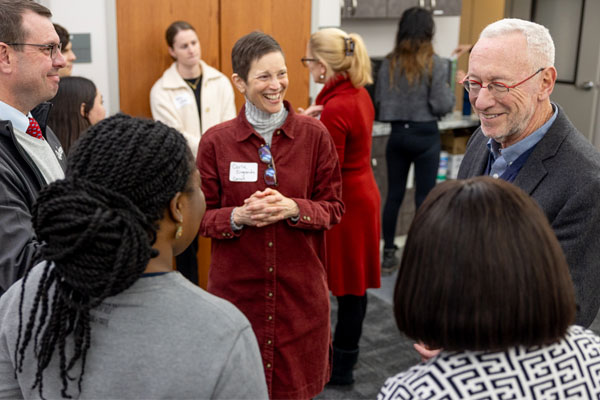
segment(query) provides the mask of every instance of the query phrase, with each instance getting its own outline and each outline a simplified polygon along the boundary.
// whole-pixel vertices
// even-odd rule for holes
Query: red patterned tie
[[[26,131],[26,133],[38,139],[44,140],[42,139],[44,139],[39,125],[35,119],[30,117],[29,118],[29,125]]]

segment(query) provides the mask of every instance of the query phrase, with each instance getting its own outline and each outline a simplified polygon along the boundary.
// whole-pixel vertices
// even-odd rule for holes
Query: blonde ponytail
[[[336,75],[340,74],[349,78],[355,87],[362,87],[373,82],[371,72],[371,62],[362,38],[358,34],[354,33],[349,34],[337,28],[326,28],[312,34],[309,43],[309,48],[312,55],[320,61],[326,68],[327,72],[326,77],[328,79]]]

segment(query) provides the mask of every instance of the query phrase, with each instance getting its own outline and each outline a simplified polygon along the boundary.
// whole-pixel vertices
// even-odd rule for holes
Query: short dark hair
[[[158,255],[158,250],[151,248],[156,239],[158,224],[176,193],[190,190],[195,162],[186,140],[178,131],[159,122],[117,114],[92,126],[69,155],[65,178],[51,183],[41,190],[32,211],[32,224],[38,239],[45,244],[28,267],[21,284],[22,293],[19,308],[19,325],[15,354],[16,371],[21,374],[26,353],[37,359],[30,362],[37,365],[36,374],[31,383],[43,399],[43,373],[54,357],[60,359],[60,376],[50,378],[62,382],[62,397],[70,397],[68,389],[79,369],[78,386],[81,390],[92,327],[90,311],[108,297],[121,293],[135,283],[145,270],[150,259]],[[34,301],[25,321],[24,303],[26,284],[33,265],[45,259],[44,272],[33,296]],[[35,348],[33,352],[25,352],[29,345]]]
[[[193,30],[195,33],[195,29],[192,25],[185,21],[176,21],[169,25],[166,31],[165,36],[168,46],[172,48],[174,43],[174,39],[178,32],[185,30]]]
[[[68,154],[71,147],[79,138],[82,133],[91,125],[87,116],[93,107],[95,99],[97,93],[97,89],[93,82],[87,78],[70,76],[66,77],[60,79],[59,86],[56,96],[49,101],[54,105],[49,115],[48,124],[54,131],[58,137],[65,152]],[[82,103],[85,103],[84,110],[85,116],[81,115],[80,108]]]
[[[233,47],[231,52],[233,72],[239,76],[246,82],[252,62],[259,59],[265,55],[274,52],[280,52],[283,56],[283,52],[277,41],[269,35],[259,31],[254,31],[244,36],[237,41]]]
[[[58,24],[54,23],[54,27],[59,37],[59,40],[62,46],[63,51],[70,42],[70,35],[68,31],[65,28]]]
[[[398,328],[408,336],[433,348],[443,348],[449,350],[499,350],[518,345],[531,346],[550,344],[559,340],[573,321],[575,314],[574,290],[564,254],[544,214],[535,201],[519,188],[501,180],[488,177],[480,177],[462,181],[447,181],[435,187],[418,210],[410,228],[394,293],[394,311]]]
[[[26,32],[22,24],[23,18],[23,14],[29,11],[33,12],[44,17],[51,18],[52,14],[48,8],[31,0],[0,0],[0,42],[9,43],[23,43],[26,39]]]

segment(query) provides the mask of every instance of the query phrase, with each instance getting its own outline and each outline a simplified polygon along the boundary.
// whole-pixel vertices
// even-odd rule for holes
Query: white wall
[[[108,115],[116,113],[119,109],[118,76],[118,69],[116,39],[116,21],[115,0],[39,0],[39,2],[49,8],[53,14],[52,20],[66,28],[71,33],[90,33],[91,39],[91,63],[74,63],[72,75],[85,77],[93,81],[103,96]]]

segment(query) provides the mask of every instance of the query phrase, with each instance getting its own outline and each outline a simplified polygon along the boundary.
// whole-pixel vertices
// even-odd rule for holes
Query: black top
[[[201,76],[191,79],[184,79],[193,92],[196,100],[197,107],[200,124],[200,130],[202,131],[201,107],[201,98],[202,74]]]

